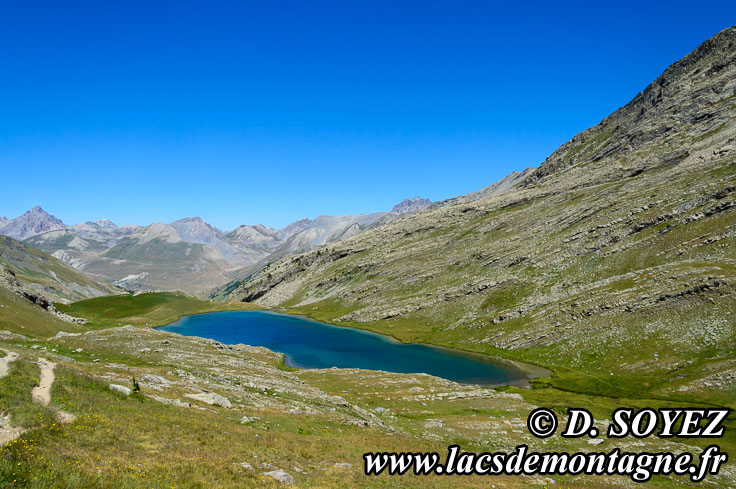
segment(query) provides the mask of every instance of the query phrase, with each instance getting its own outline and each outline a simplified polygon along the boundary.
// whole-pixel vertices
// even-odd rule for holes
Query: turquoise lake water
[[[161,328],[182,335],[210,338],[227,344],[243,344],[265,347],[284,354],[286,365],[301,368],[328,368],[333,367],[381,370],[399,373],[426,373],[458,382],[491,385],[515,382],[526,378],[517,367],[496,361],[492,358],[420,344],[402,344],[386,336],[354,329],[325,324],[301,317],[262,311],[230,311],[188,316]]]

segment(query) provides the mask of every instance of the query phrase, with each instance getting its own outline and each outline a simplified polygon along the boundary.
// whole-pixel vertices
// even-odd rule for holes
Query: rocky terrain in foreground
[[[457,383],[421,374],[397,374],[349,369],[301,370],[283,369],[282,356],[263,348],[222,343],[129,325],[85,332],[59,331],[51,337],[30,337],[8,332],[0,333],[0,346],[13,362],[26,369],[54,368],[56,387],[47,386],[46,405],[61,424],[22,430],[11,425],[12,419],[0,424],[0,435],[19,439],[0,449],[5,457],[37,477],[56,466],[68,465],[55,481],[73,478],[91,483],[117,483],[147,488],[160,484],[189,486],[194,481],[209,480],[210,487],[273,487],[281,483],[304,487],[362,487],[372,482],[362,474],[362,450],[443,450],[448,444],[461,443],[464,449],[508,451],[523,443],[536,450],[662,450],[699,452],[698,444],[687,440],[635,439],[613,440],[593,439],[533,438],[526,429],[525,416],[541,402],[548,406],[556,402],[543,389],[508,392]],[[494,487],[540,487],[561,482],[567,487],[631,487],[631,481],[621,477],[493,477]],[[409,476],[372,481],[390,483],[394,487],[478,487],[485,479],[474,477],[417,479]],[[710,484],[724,488],[736,475],[728,464]],[[611,407],[588,400],[587,405],[598,415]],[[670,487],[686,487],[675,477],[661,479]],[[34,445],[33,451],[24,455],[22,443]],[[191,472],[192,457],[196,457],[197,472]],[[22,375],[11,369],[7,380]],[[133,479],[152,478],[151,484]]]
[[[627,105],[563,145],[538,168],[528,172],[508,191],[478,200],[448,202],[355,237],[274,263],[246,280],[231,284],[229,300],[250,302],[307,314],[334,323],[376,330],[408,341],[433,343],[498,354],[569,371],[568,386],[610,393],[645,391],[731,404],[736,397],[735,312],[736,293],[736,28],[726,29],[674,64]]]

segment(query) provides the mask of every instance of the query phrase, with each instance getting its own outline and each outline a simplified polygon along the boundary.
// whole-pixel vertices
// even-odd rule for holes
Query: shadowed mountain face
[[[736,27],[716,35],[667,71],[623,108],[561,146],[537,169],[530,170],[505,192],[455,199],[340,242],[276,262],[229,289],[229,299],[291,308],[337,324],[354,325],[394,335],[406,341],[423,341],[502,355],[566,369],[586,368],[574,381],[587,390],[628,396],[642,390],[716,402],[736,396],[735,323],[729,316],[736,308]]]

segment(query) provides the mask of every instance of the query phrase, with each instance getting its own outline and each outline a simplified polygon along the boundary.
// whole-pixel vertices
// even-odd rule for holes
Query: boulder
[[[263,474],[274,479],[278,481],[283,484],[294,484],[294,478],[290,474],[280,469],[274,471],[266,472]]]
[[[128,387],[116,384],[110,384],[109,387],[112,390],[123,394],[127,396],[131,394],[132,390]]]
[[[211,393],[185,394],[185,398],[186,397],[211,405],[216,405],[228,409],[232,407],[232,403],[225,397],[215,393],[209,392]]]
[[[256,470],[252,467],[252,465],[247,462],[242,462],[238,463],[233,463],[233,465],[238,466],[246,470],[255,472],[254,471]]]
[[[82,333],[72,333],[63,331],[59,331],[56,335],[51,338],[54,339],[59,339],[65,337],[74,337],[81,336]]]

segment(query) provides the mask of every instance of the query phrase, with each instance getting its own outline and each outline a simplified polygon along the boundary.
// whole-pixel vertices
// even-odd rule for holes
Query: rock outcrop
[[[419,212],[427,207],[433,203],[430,200],[419,197],[415,197],[411,199],[405,199],[401,202],[393,207],[391,212],[398,215],[409,213]]]

